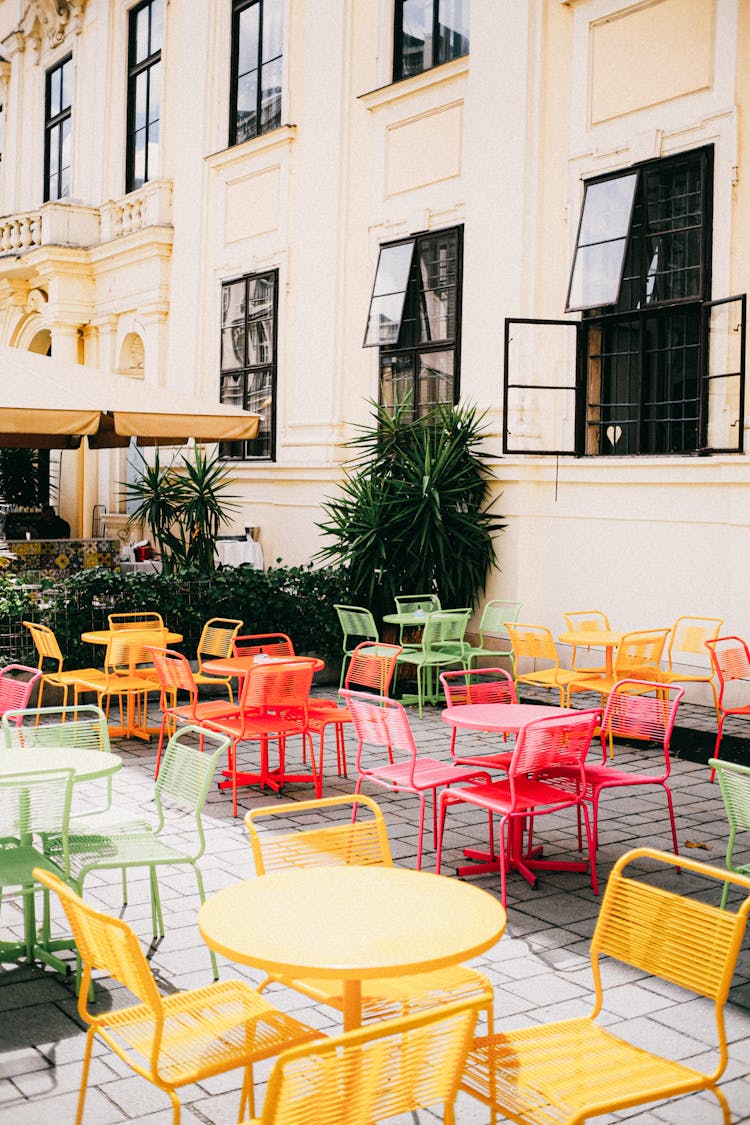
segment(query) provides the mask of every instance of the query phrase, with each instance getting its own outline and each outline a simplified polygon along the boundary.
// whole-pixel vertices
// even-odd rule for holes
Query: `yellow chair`
[[[63,692],[62,706],[67,706],[68,691],[78,676],[101,676],[101,671],[95,668],[86,668],[67,671],[63,670],[64,658],[55,634],[49,627],[35,622],[23,621],[23,626],[29,629],[38,655],[38,668],[43,674],[39,684],[38,707],[42,706],[43,689],[45,684],[61,688]],[[53,669],[45,671],[45,662],[48,669],[51,661],[57,666]]]
[[[274,1056],[287,1047],[320,1038],[321,1033],[276,1009],[245,982],[232,980],[162,996],[136,935],[124,921],[96,910],[53,874],[36,867],[34,878],[59,896],[72,931],[83,966],[82,984],[78,998],[78,1013],[88,1027],[75,1123],[81,1125],[94,1038],[98,1037],[135,1072],[165,1092],[171,1100],[173,1125],[180,1122],[179,1088],[237,1068],[245,1069],[238,1119],[254,1111],[253,1063]],[[97,1011],[89,1009],[89,993],[94,969],[102,970],[138,999],[135,1005]]]
[[[289,867],[356,865],[394,866],[384,818],[378,804],[365,794],[340,796],[250,810],[243,819],[249,834],[257,876]],[[493,985],[478,971],[460,965],[408,976],[363,981],[362,1022],[369,1023],[434,1008],[457,999],[476,998],[487,1014],[488,1028],[492,1028]],[[344,1010],[341,983],[334,980],[301,980],[275,976],[265,979],[260,989],[275,981],[340,1010]],[[311,827],[288,829],[288,818],[293,815],[295,822],[307,814],[314,819]],[[351,814],[356,807],[358,819],[352,823]],[[346,816],[336,818],[336,810]]]
[[[443,1120],[449,1125],[455,1125],[454,1107],[461,1071],[470,1043],[476,1016],[477,1001],[465,1001],[415,1016],[390,1021],[330,1038],[314,1045],[291,1048],[278,1057],[269,1078],[262,1116],[245,1125],[367,1125],[404,1116],[421,1108],[443,1103]]]
[[[612,675],[608,676],[602,673],[589,675],[580,671],[576,673],[576,680],[569,685],[568,696],[580,691],[594,691],[599,693],[602,703],[618,682],[625,680],[646,680],[652,682],[660,679],[661,660],[670,629],[641,630],[624,633],[618,645],[614,658]]]
[[[705,1089],[713,1093],[721,1105],[727,1124],[731,1119],[726,1099],[716,1085],[726,1067],[728,1055],[724,1008],[750,910],[750,879],[695,861],[644,848],[625,853],[612,869],[590,946],[596,1000],[591,1015],[511,1031],[477,1039],[467,1061],[460,1087],[496,1112],[524,1125],[572,1125],[596,1116]],[[709,1073],[633,1045],[595,1022],[604,1005],[599,960],[603,955],[714,1002],[718,1059]],[[719,888],[726,879],[743,889],[746,895],[736,912],[728,912],[697,897],[687,897],[623,872],[630,864],[646,860],[660,882],[667,866],[692,872]]]
[[[506,627],[511,640],[516,687],[522,682],[559,691],[559,706],[566,706],[569,685],[580,677],[581,673],[575,670],[565,669],[560,666],[559,655],[551,632],[547,627],[507,621]],[[535,666],[532,671],[519,672],[519,664],[523,661],[532,661]],[[536,664],[540,661],[548,666],[537,669]]]
[[[232,677],[222,677],[203,670],[204,660],[225,659],[232,656],[234,640],[243,624],[241,619],[226,619],[214,617],[205,622],[197,648],[197,669],[192,676],[196,685],[215,685],[224,686],[228,692],[229,702],[233,702]]]
[[[659,678],[664,683],[708,683],[712,691],[717,721],[719,717],[717,688],[714,679],[714,671],[705,641],[718,639],[724,619],[707,617],[681,616],[677,618],[672,627],[667,647],[667,668],[660,671]],[[696,658],[704,665],[693,672],[679,670],[680,664],[685,669],[696,664]]]
[[[597,631],[611,631],[609,619],[602,611],[580,611],[563,613],[568,633],[574,634],[578,632]],[[572,643],[571,664],[572,669],[579,669],[587,673],[602,673],[606,671],[605,665],[581,665],[577,663],[579,645]]]
[[[108,614],[108,627],[110,631],[127,629],[163,628],[164,624],[161,614],[155,611],[140,610],[142,611],[119,612]]]
[[[111,733],[132,737],[151,738],[147,723],[148,693],[160,691],[159,679],[151,677],[150,672],[154,671],[150,648],[166,648],[166,628],[143,629],[121,628],[111,633],[107,647],[103,671],[91,674],[88,669],[76,675],[74,682],[76,706],[81,695],[93,692],[97,695],[97,705],[109,715],[110,698],[115,697],[119,701],[120,727],[111,729]]]

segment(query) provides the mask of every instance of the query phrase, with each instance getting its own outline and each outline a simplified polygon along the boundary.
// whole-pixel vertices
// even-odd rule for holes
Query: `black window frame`
[[[157,152],[161,147],[162,73],[162,41],[154,51],[152,42],[154,9],[158,6],[160,10],[162,39],[166,12],[163,0],[142,0],[128,11],[128,57],[125,189],[126,194],[138,189],[155,178],[154,170],[150,168],[150,136],[155,126],[157,137]],[[144,10],[148,10],[148,53],[141,58],[137,57],[138,46],[137,27],[138,16]],[[141,128],[137,127],[136,114],[137,109],[138,81],[145,74],[147,84],[145,126]],[[137,137],[145,130],[143,180],[136,176]],[[155,79],[158,83],[158,116],[152,119],[151,112],[153,107],[152,86]]]
[[[746,309],[745,294],[712,300],[713,150],[711,145],[639,164],[586,182],[565,311],[581,313],[581,320],[552,322],[508,318],[505,323],[504,418],[503,448],[506,453],[571,454],[578,456],[684,456],[743,452]],[[562,385],[546,381],[541,357],[550,354],[551,323],[575,329],[575,362],[568,364],[563,386],[568,400],[575,393],[575,417],[566,416],[566,428],[549,425]],[[621,229],[608,238],[605,224],[585,224],[590,188],[626,180],[636,174],[638,179],[631,202],[625,190],[612,213],[615,227],[628,215],[626,246],[621,247]],[[593,249],[594,272],[589,283],[574,282],[580,255]],[[525,331],[518,325],[537,326],[538,339],[518,344]],[[595,293],[609,293],[609,304],[593,305]],[[722,347],[712,348],[714,334],[726,336]],[[730,370],[714,370],[717,362]]]
[[[410,394],[410,407],[406,413],[412,417],[424,417],[441,401],[452,405],[458,402],[460,390],[460,373],[463,272],[463,225],[459,225],[434,231],[424,231],[409,237],[381,245],[370,303],[370,309],[363,347],[377,346],[379,354],[379,402],[388,409],[393,409]],[[398,330],[395,339],[382,341],[372,329],[378,295],[378,280],[384,252],[397,248],[412,248],[407,282],[403,292],[399,289],[395,294],[398,317]],[[455,279],[447,284],[425,288],[420,267],[422,247],[431,241],[439,241],[447,236],[455,237]],[[439,288],[453,291],[453,312],[454,330],[452,334],[430,339],[421,337],[421,327],[431,329],[435,324],[426,311],[425,294]],[[424,376],[420,377],[425,365],[422,360],[431,355],[451,355],[453,367],[451,377],[452,393],[449,398],[426,397],[421,393]],[[410,362],[412,376],[406,380],[404,370],[399,370],[399,362]],[[402,384],[408,381],[411,385],[406,391],[398,392],[399,379]],[[448,292],[447,319],[450,320],[450,296]],[[437,369],[437,379],[449,377]]]
[[[279,269],[275,267],[232,278],[222,282],[221,291],[222,310],[220,334],[220,401],[237,405],[237,395],[226,395],[225,389],[230,379],[242,379],[241,408],[261,414],[261,421],[257,438],[248,441],[224,442],[220,444],[219,452],[222,459],[249,462],[272,462],[276,460],[276,418],[278,367],[278,311]],[[248,329],[250,321],[248,292],[251,283],[272,280],[273,288],[271,311],[271,359],[252,364],[249,357],[249,343],[252,335]],[[237,324],[225,323],[226,302],[225,293],[234,286],[244,286],[242,332],[236,333]],[[243,356],[234,367],[223,363],[225,333],[230,334],[235,353],[238,339],[242,339]],[[268,408],[269,426],[263,427],[263,413],[253,396],[261,392],[271,398]],[[252,387],[251,380],[265,377],[265,386]]]
[[[429,64],[415,69],[408,69],[405,73],[405,60],[409,57],[404,45],[404,31],[403,24],[404,6],[410,0],[395,0],[394,15],[393,81],[397,82],[434,68],[456,58],[463,57],[469,53],[470,45],[467,37],[466,49],[447,53],[441,58],[442,40],[440,34],[440,7],[442,0],[432,0],[431,57]],[[466,0],[467,12],[470,13],[470,0]]]
[[[72,157],[69,165],[63,165],[66,131],[69,145],[72,149],[72,117],[73,57],[71,52],[46,71],[45,78],[45,124],[44,147],[44,202],[69,198],[72,172]],[[65,87],[65,67],[69,67],[70,85],[70,97],[68,103],[63,105],[63,95]],[[53,83],[58,85],[59,108],[53,111]],[[56,168],[51,169],[53,138],[57,141],[57,153]],[[67,191],[60,190],[66,166],[69,174],[68,178]],[[53,179],[57,181],[58,189],[53,195],[52,189]]]
[[[282,120],[284,37],[284,13],[282,0],[233,0],[231,18],[230,103],[229,114],[229,147],[234,146],[277,129],[281,126]],[[239,87],[244,73],[252,74],[252,69],[240,74],[241,16],[252,8],[258,8],[257,56],[254,69],[256,75],[255,106],[255,128],[245,134],[240,130],[238,118]],[[264,123],[263,86],[263,71],[275,63],[282,69],[279,79],[279,90],[275,113]],[[278,5],[281,15],[280,40],[280,53],[266,58],[264,54],[264,30],[270,4]]]

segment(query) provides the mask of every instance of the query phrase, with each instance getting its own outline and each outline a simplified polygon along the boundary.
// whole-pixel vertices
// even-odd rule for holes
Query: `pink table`
[[[575,713],[573,709],[537,704],[515,704],[489,703],[485,704],[468,704],[445,708],[442,713],[442,720],[454,727],[492,732],[517,734],[524,725],[538,719],[555,717]],[[523,853],[523,827],[519,819],[509,834],[509,853],[507,857],[507,870],[517,870],[533,887],[537,881],[533,868],[542,868],[558,870],[586,870],[587,863],[567,863],[541,860],[542,848],[529,848]],[[494,852],[494,841],[490,841],[493,851],[484,851],[469,847],[464,849],[465,858],[473,860],[471,865],[458,867],[459,877],[475,874],[495,873],[500,871],[500,860]]]

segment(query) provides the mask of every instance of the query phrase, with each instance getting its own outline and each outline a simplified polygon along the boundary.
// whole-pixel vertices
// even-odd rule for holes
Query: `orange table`
[[[609,630],[584,630],[563,633],[557,638],[561,643],[582,648],[603,648],[605,655],[605,675],[610,678],[613,674],[613,654],[614,650],[622,640],[623,633]],[[586,669],[581,669],[582,678],[586,676]]]
[[[361,1026],[361,981],[424,972],[464,962],[492,947],[505,931],[506,914],[498,899],[484,891],[452,879],[407,869],[369,866],[325,866],[313,868],[290,868],[231,885],[210,896],[200,909],[198,922],[201,935],[212,950],[240,963],[290,977],[337,979],[343,983],[343,1019],[345,1031]]]
[[[263,654],[257,655],[236,656],[207,661],[203,662],[203,669],[211,674],[217,675],[243,677],[258,663],[298,663],[313,662],[315,672],[322,670],[326,665],[320,657],[304,656],[271,657]]]

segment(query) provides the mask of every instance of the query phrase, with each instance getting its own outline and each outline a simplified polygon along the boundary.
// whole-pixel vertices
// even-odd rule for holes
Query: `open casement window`
[[[411,239],[403,243],[381,246],[371,300],[365,337],[363,346],[393,346],[398,342],[413,258],[415,239]]]
[[[566,307],[566,311],[589,309],[614,304],[619,296],[639,174],[632,171],[625,175],[586,185]]]
[[[704,406],[705,424],[702,428],[703,446],[702,452],[711,453],[728,452],[741,454],[744,450],[745,349],[746,343],[746,294],[707,303],[704,310],[706,324],[703,337],[707,342],[707,361],[704,366],[702,402]]]
[[[503,449],[505,453],[572,454],[577,453],[576,414],[580,325],[574,321],[505,319],[505,361]]]

